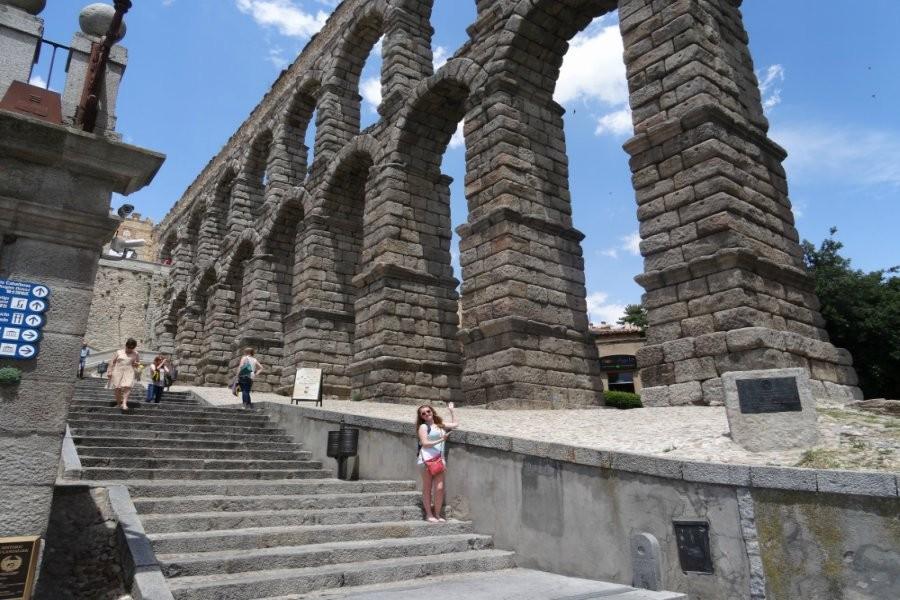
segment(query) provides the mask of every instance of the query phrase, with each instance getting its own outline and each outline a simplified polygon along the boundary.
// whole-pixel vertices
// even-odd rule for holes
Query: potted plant
[[[0,398],[5,401],[9,401],[14,398],[17,391],[17,387],[21,380],[21,370],[14,367],[4,367],[0,369]]]

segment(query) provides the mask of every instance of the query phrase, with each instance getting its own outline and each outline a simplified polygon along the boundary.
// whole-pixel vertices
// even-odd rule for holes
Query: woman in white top
[[[416,424],[419,447],[417,462],[421,470],[423,483],[423,503],[427,522],[444,522],[442,515],[444,496],[444,482],[446,471],[433,476],[425,466],[425,461],[438,457],[445,457],[444,446],[449,435],[449,431],[458,427],[455,416],[453,403],[448,403],[451,423],[444,423],[431,405],[422,405],[417,410],[417,419]]]

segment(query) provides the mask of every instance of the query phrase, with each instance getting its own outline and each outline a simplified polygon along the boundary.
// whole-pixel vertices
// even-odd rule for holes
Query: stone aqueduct
[[[322,366],[326,393],[380,400],[451,400],[497,406],[568,407],[601,402],[596,350],[588,334],[580,232],[572,224],[562,110],[552,97],[568,41],[597,17],[618,9],[636,134],[625,145],[633,175],[645,268],[639,278],[650,320],[647,345],[639,354],[646,405],[720,403],[723,396],[720,374],[733,370],[801,366],[809,368],[818,397],[859,396],[851,356],[829,344],[810,279],[805,275],[782,163],[787,154],[769,139],[738,0],[479,0],[469,41],[436,73],[432,61],[431,0],[345,0],[248,118],[192,184],[161,224],[162,252],[175,262],[158,335],[161,347],[175,351],[185,380],[220,385],[232,374],[238,348],[251,344],[272,368],[259,385],[272,389],[289,386],[296,366]],[[449,178],[440,172],[441,159],[460,120],[465,123],[467,222],[459,228],[463,281],[458,294],[450,257]],[[360,72],[374,44],[383,36],[381,121],[360,132]],[[314,111],[317,116],[313,164],[303,140]]]

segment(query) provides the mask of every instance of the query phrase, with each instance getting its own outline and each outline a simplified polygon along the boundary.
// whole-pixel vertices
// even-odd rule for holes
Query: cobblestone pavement
[[[724,407],[677,407],[633,409],[553,410],[498,411],[475,408],[457,408],[456,413],[463,430],[600,449],[733,464],[796,466],[820,468],[854,468],[893,471],[900,471],[900,418],[876,415],[835,405],[819,406],[820,444],[810,452],[800,450],[754,453],[745,450],[731,440]],[[337,412],[411,422],[415,419],[415,407],[406,405],[326,400],[323,408]],[[211,403],[219,405],[239,404],[240,400],[224,388],[172,387],[173,390],[192,390]],[[268,393],[253,393],[254,402],[290,403],[286,397]],[[438,413],[446,419],[449,415],[447,409],[438,407]]]

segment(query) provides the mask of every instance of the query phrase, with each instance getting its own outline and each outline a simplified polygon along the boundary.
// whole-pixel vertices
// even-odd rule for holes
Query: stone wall
[[[85,340],[90,347],[98,351],[106,351],[122,347],[126,339],[131,337],[137,340],[139,350],[157,350],[154,324],[157,319],[170,268],[163,265],[130,260],[118,261],[101,260],[97,273]]]
[[[502,407],[564,408],[602,403],[602,383],[587,318],[582,238],[572,219],[562,108],[552,98],[569,41],[595,18],[619,10],[635,135],[628,143],[645,264],[641,277],[650,324],[646,347],[639,353],[646,405],[707,404],[723,402],[723,372],[798,366],[809,369],[817,396],[844,399],[860,396],[850,355],[830,345],[810,278],[805,274],[782,163],[787,153],[769,139],[739,0],[529,0],[479,1],[469,41],[435,72],[431,47],[431,0],[345,0],[219,153],[205,167],[160,225],[160,256],[175,260],[158,332],[162,345],[178,354],[184,378],[198,384],[225,384],[242,346],[254,345],[265,364],[278,365],[257,382],[261,390],[287,386],[296,367],[322,367],[328,392],[384,401],[449,400]],[[467,221],[459,227],[463,326],[459,322],[459,295],[450,262],[449,180],[439,169],[452,134],[465,120]],[[366,56],[383,36],[381,121],[361,132],[359,78]],[[315,113],[314,162],[302,141]]]
[[[632,585],[635,563],[629,550],[634,534],[649,533],[660,542],[660,588],[685,593],[691,598],[741,600],[894,600],[900,596],[900,529],[896,518],[900,507],[897,474],[819,470],[698,462],[601,450],[461,430],[451,434],[448,456],[447,491],[450,516],[474,521],[475,530],[493,536],[497,547],[516,551],[518,566]],[[325,455],[327,432],[345,424],[361,430],[355,473],[360,479],[420,479],[415,463],[414,424],[285,404],[261,403],[280,425],[328,468],[336,463]],[[713,573],[686,572],[681,567],[673,521],[700,521],[708,526]]]
[[[124,549],[119,547],[118,525],[105,488],[91,488],[84,486],[59,486],[55,490],[42,567],[36,592],[36,600],[120,600],[127,598],[120,558]]]
[[[134,260],[146,262],[156,262],[160,252],[157,241],[157,234],[156,227],[152,219],[145,217],[138,213],[133,213],[126,219],[121,224],[117,230],[117,236],[126,240],[136,240],[141,239],[145,240],[145,245],[133,249],[135,254]]]

